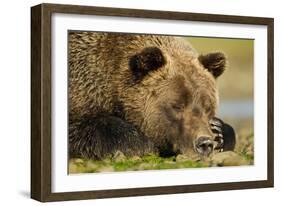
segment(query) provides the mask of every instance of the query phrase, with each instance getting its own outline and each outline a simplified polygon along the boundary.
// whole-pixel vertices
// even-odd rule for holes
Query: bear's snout
[[[204,156],[208,156],[213,152],[214,146],[214,141],[211,140],[211,138],[203,136],[202,136],[198,138],[197,138],[194,143],[194,147],[195,151],[199,153],[199,154]]]

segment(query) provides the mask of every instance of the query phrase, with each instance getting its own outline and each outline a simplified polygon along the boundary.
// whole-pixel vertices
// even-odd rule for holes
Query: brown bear
[[[76,156],[99,159],[113,154],[117,151],[121,151],[126,155],[141,155],[152,152],[164,156],[180,154],[190,154],[197,153],[204,156],[210,155],[214,148],[223,148],[223,122],[215,118],[218,101],[218,93],[215,79],[225,71],[226,58],[224,54],[219,52],[203,55],[199,55],[184,38],[172,36],[156,35],[143,35],[114,33],[70,31],[68,49],[69,55],[69,152],[71,157]]]

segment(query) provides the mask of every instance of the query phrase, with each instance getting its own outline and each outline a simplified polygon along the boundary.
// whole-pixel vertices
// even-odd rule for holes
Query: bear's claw
[[[223,150],[224,141],[222,128],[224,123],[223,124],[222,120],[219,119],[215,117],[212,119],[211,119],[209,123],[210,123],[211,129],[215,136],[215,139],[214,139],[217,143],[216,147],[213,149],[220,151],[218,152],[222,152]]]
[[[220,151],[218,152],[229,151],[233,151],[235,147],[236,141],[236,135],[234,129],[228,124],[216,117],[215,117],[209,121],[210,126],[212,131],[215,136],[214,140],[218,143],[217,144],[214,149]]]

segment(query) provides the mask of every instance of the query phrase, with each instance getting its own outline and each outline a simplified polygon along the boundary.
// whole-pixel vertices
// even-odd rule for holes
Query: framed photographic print
[[[273,157],[274,152],[273,133],[273,19],[269,18],[142,10],[49,4],[41,4],[31,8],[31,120],[31,197],[42,202],[67,200],[196,192],[273,187],[274,172]]]

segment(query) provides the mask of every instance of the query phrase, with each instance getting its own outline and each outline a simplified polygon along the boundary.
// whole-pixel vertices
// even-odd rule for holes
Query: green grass
[[[197,161],[187,159],[178,161],[176,157],[167,158],[163,158],[155,155],[148,155],[141,158],[136,159],[132,158],[126,158],[122,160],[117,161],[113,159],[100,160],[82,159],[75,158],[70,160],[69,165],[69,174],[80,173],[108,172],[134,171],[152,170],[173,169],[194,168],[198,168],[216,166],[234,166],[241,165],[250,164],[252,160],[252,157],[246,154],[236,155],[234,160],[231,159],[226,161],[224,156],[222,162],[218,164],[216,159],[215,166],[211,157],[205,160]],[[237,155],[239,158],[237,163]],[[235,152],[230,154],[236,154]]]
[[[193,160],[176,161],[176,157],[164,158],[151,154],[152,155],[147,155],[141,158],[139,157],[134,157],[128,158],[124,157],[124,159],[120,160],[115,160],[114,158],[110,159],[100,160],[83,159],[77,158],[71,159],[69,162],[69,173],[89,173],[98,172],[129,171],[152,170],[168,169],[189,168],[195,168],[204,167],[209,166],[201,162],[191,161]]]

